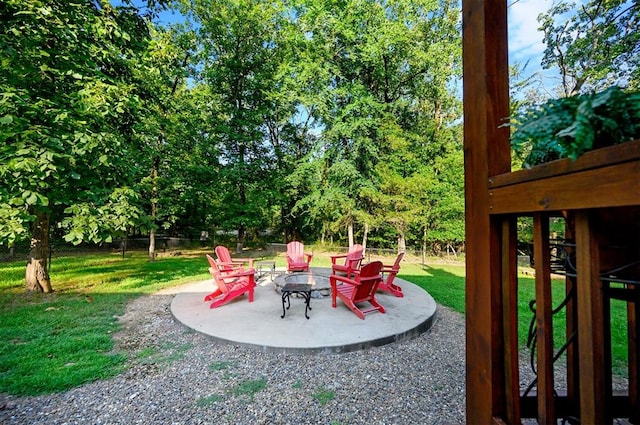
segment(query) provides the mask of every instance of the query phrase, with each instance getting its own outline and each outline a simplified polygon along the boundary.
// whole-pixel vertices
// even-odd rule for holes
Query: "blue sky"
[[[508,9],[510,61],[512,62],[516,61],[525,62],[528,58],[537,57],[541,57],[544,50],[544,44],[542,43],[543,35],[538,29],[537,16],[541,13],[545,12],[552,6],[553,2],[549,0],[510,0],[510,5]]]
[[[537,20],[538,15],[548,10],[553,4],[553,0],[507,0],[509,5],[508,10],[509,52],[509,61],[511,64],[518,63],[522,65],[528,64],[523,75],[529,76],[535,73],[539,73],[544,77],[543,79],[545,86],[551,87],[557,84],[558,72],[551,70],[543,70],[540,65],[545,47],[543,43],[543,33],[538,30],[539,24]],[[581,0],[577,0],[578,5],[585,2]]]

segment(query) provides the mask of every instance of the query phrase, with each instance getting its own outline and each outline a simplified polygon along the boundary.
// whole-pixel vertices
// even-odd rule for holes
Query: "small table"
[[[308,320],[309,318],[307,311],[311,310],[310,303],[312,287],[312,284],[294,283],[288,283],[283,286],[281,290],[283,313],[280,318],[284,318],[286,313],[285,306],[285,300],[287,304],[286,310],[290,308],[290,298],[292,294],[301,294],[305,301],[305,316]]]
[[[258,278],[262,278],[267,272],[269,270],[270,270],[271,277],[273,281],[273,279],[275,274],[275,261],[271,260],[266,260],[262,261],[258,261],[255,263],[257,276]]]

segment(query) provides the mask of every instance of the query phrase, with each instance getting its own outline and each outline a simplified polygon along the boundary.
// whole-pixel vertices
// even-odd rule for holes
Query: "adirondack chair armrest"
[[[307,257],[307,259],[308,264],[311,260],[313,256],[313,254],[311,253],[307,253],[303,254]]]
[[[330,281],[339,281],[343,283],[347,283],[348,284],[357,286],[361,283],[357,281],[346,276],[342,276],[333,274],[335,275],[331,275]]]
[[[229,262],[219,262],[217,263],[217,267],[223,272],[226,274],[231,273],[239,272],[244,270],[244,263],[242,262],[231,261]]]
[[[233,271],[235,272],[230,273],[226,273],[222,276],[224,279],[242,277],[247,277],[254,276],[255,274],[255,269],[251,268],[252,269]]]
[[[248,265],[250,269],[253,268],[254,259],[252,258],[242,258],[234,257],[233,259],[232,257],[232,262],[241,264],[248,263]]]
[[[345,258],[349,255],[345,254],[341,254],[343,255],[335,255],[331,256],[331,258],[332,264],[336,264],[336,260],[341,258]]]

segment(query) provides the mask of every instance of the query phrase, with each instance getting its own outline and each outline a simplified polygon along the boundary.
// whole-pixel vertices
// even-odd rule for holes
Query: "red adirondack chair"
[[[313,255],[308,253],[304,253],[304,246],[301,242],[297,241],[292,241],[287,244],[287,251],[286,255],[287,263],[287,271],[309,271],[310,263]]]
[[[217,287],[215,291],[205,296],[204,301],[212,301],[210,308],[215,308],[224,305],[239,296],[248,293],[248,298],[249,302],[253,302],[254,298],[255,278],[255,269],[244,270],[241,266],[236,268],[236,270],[229,270],[222,272],[221,267],[208,253],[206,256],[210,265],[209,271]]]
[[[349,250],[347,254],[331,256],[332,266],[332,274],[343,273],[348,277],[352,276],[354,272],[360,268],[360,265],[364,257],[363,254],[364,249],[362,245],[358,244],[354,244]],[[337,260],[344,258],[344,262],[342,264]]]
[[[220,246],[216,246],[215,251],[217,258],[217,263],[222,273],[226,273],[232,271],[236,271],[238,267],[242,267],[246,264],[248,265],[248,269],[253,269],[254,258],[232,258],[228,248],[218,245]]]
[[[393,283],[396,276],[400,268],[400,263],[404,256],[404,252],[398,253],[398,255],[393,265],[384,265],[381,271],[383,278],[382,282],[378,285],[378,290],[388,292],[398,297],[403,297],[404,295],[401,287]]]
[[[382,279],[380,272],[381,272],[383,265],[381,261],[374,261],[362,267],[359,272],[354,273],[354,279],[344,276],[333,274],[330,279],[332,294],[332,307],[336,309],[336,301],[338,297],[360,318],[364,320],[364,315],[371,312],[378,311],[385,313],[385,308],[376,301],[375,296],[378,286]],[[360,309],[356,304],[368,302],[373,306],[366,309]]]

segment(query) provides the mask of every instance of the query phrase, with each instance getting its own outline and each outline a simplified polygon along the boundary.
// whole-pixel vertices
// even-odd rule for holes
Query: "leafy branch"
[[[538,107],[528,111],[516,118],[512,124],[516,129],[511,138],[511,143],[516,155],[522,159],[525,167],[531,166],[566,157],[576,159],[585,152],[594,149],[633,140],[640,137],[640,92],[625,91],[615,86],[601,92],[550,100]]]

